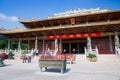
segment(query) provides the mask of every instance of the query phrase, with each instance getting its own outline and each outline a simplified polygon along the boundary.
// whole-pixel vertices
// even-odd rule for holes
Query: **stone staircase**
[[[120,56],[118,56],[115,54],[100,54],[98,55],[98,59],[97,63],[118,63],[119,62],[120,64]],[[75,62],[78,63],[85,63],[89,62],[85,57],[85,55],[83,54],[76,54],[76,58]],[[40,58],[36,56],[31,60],[34,62],[38,62],[38,58]]]
[[[101,62],[112,62],[110,63],[120,62],[120,56],[119,56],[115,54],[100,54],[98,57],[98,61]]]

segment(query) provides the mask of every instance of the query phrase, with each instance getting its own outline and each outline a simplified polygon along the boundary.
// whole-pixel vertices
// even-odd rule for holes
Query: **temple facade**
[[[29,47],[28,49],[36,48],[39,52],[40,54],[45,52],[48,48],[51,50],[55,49],[55,40],[57,40],[58,47],[60,51],[60,53],[64,53],[69,54],[69,53],[80,54],[84,54],[85,52],[85,47],[88,49],[93,49],[97,48],[100,55],[101,54],[114,54],[116,49],[119,48],[119,44],[120,26],[120,10],[117,10],[113,11],[105,9],[102,10],[98,8],[96,9],[84,9],[72,10],[61,13],[54,14],[54,15],[42,20],[34,20],[36,19],[28,20],[24,20],[20,19],[20,23],[24,25],[26,28],[25,30],[21,30],[1,31],[0,34],[6,36],[11,41],[18,41],[19,43],[19,44],[24,41],[27,41],[28,45],[29,43]]]

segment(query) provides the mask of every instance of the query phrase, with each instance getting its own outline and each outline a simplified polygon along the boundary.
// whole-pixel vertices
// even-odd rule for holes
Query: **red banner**
[[[88,33],[84,34],[71,34],[59,35],[54,35],[46,36],[48,40],[49,39],[57,39],[55,38],[61,39],[74,38],[79,38],[92,37],[99,37],[100,35],[100,33]]]

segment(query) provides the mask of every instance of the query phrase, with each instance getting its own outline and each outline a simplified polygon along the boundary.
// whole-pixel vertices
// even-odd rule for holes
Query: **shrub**
[[[22,54],[27,54],[28,52],[27,48],[26,50],[23,50],[21,54],[24,55]]]
[[[86,57],[91,58],[96,57],[96,55],[91,53],[88,53],[90,54]]]
[[[2,58],[7,59],[8,57],[9,56],[5,53],[0,53],[0,58]]]

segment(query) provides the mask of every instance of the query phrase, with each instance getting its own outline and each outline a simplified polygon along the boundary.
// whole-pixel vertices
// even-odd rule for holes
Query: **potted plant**
[[[96,62],[97,60],[97,56],[95,54],[91,53],[90,52],[88,56],[87,56],[90,62]]]
[[[0,53],[0,67],[5,66],[4,62],[3,61],[8,58],[8,55],[5,53]]]

